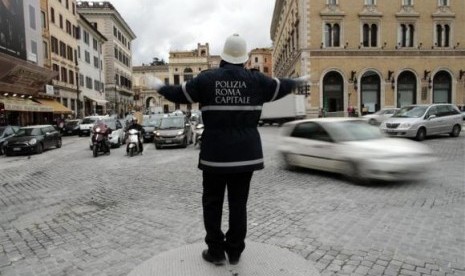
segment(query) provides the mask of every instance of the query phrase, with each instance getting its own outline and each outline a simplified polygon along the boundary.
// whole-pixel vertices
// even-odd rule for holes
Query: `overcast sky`
[[[271,47],[270,29],[273,10],[275,1],[271,0],[109,0],[115,7],[129,25],[137,37],[132,45],[134,66],[150,63],[155,56],[168,62],[169,50],[193,50],[197,48],[197,43],[204,44],[208,42],[210,46],[210,55],[220,55],[226,37],[234,33],[238,33],[248,41],[248,51],[254,48]]]

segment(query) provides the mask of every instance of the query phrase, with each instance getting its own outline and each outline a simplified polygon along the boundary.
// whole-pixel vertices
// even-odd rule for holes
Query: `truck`
[[[259,122],[259,126],[264,126],[262,125],[268,124],[272,125],[276,123],[280,126],[285,123],[291,121],[305,118],[306,114],[306,102],[305,95],[294,94],[290,94],[278,100],[272,102],[268,102],[263,105],[261,116]]]

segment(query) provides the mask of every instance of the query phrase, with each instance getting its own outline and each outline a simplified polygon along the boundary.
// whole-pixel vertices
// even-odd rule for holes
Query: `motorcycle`
[[[107,137],[107,129],[101,126],[95,126],[93,130],[92,139],[92,143],[93,157],[97,157],[100,152],[108,154],[110,154],[110,144]]]
[[[195,138],[194,145],[195,147],[197,144],[201,145],[201,141],[202,135],[204,129],[204,125],[202,124],[197,124],[194,131]]]
[[[131,157],[135,155],[136,154],[142,153],[141,149],[139,145],[139,131],[138,131],[135,129],[131,129],[126,133],[128,134],[127,139],[127,143],[128,155]]]

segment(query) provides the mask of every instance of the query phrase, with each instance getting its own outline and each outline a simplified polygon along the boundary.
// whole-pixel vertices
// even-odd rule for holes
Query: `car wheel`
[[[159,145],[155,143],[155,148],[157,149],[161,149],[161,145],[160,147]]]
[[[43,151],[43,145],[40,143],[39,142],[36,146],[36,151],[35,149],[36,154],[41,154]]]
[[[369,124],[374,125],[376,125],[376,120],[375,119],[371,119],[367,122],[369,122]]]
[[[417,132],[415,139],[418,141],[423,141],[426,137],[426,130],[423,126],[422,128],[420,128]]]
[[[281,155],[281,159],[280,164],[281,162],[281,167],[286,170],[292,171],[296,170],[297,167],[294,165],[292,165],[292,157],[290,153],[282,153]]]
[[[99,146],[95,145],[93,147],[93,157],[97,157],[98,155],[98,147]]]
[[[355,184],[361,185],[365,185],[369,184],[369,180],[363,177],[361,164],[355,161],[349,161],[348,166],[348,171],[346,175],[351,182]]]
[[[56,148],[61,148],[62,146],[62,139],[60,138],[61,139],[57,140],[56,144]]]
[[[135,148],[133,147],[131,148],[130,148],[129,152],[129,156],[132,157],[133,157],[135,152]]]
[[[458,125],[454,125],[454,126],[451,133],[450,134],[451,137],[457,137],[459,136],[461,131],[461,127]]]

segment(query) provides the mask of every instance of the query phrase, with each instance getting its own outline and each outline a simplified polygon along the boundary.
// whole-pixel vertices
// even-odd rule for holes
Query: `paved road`
[[[125,275],[146,260],[167,250],[204,240],[201,205],[201,172],[195,168],[199,152],[197,148],[156,150],[152,144],[146,144],[145,155],[127,158],[122,148],[112,150],[111,155],[93,158],[85,137],[65,137],[62,149],[49,150],[40,155],[16,157],[0,157],[0,275]],[[279,128],[264,126],[261,130],[264,146],[266,169],[254,174],[249,202],[249,240],[290,249],[312,263],[324,275],[465,275],[465,188],[464,180],[465,132],[458,138],[436,138],[423,141],[434,149],[440,160],[421,182],[366,186],[356,186],[338,176],[304,170],[290,172],[280,168],[274,145]]]

